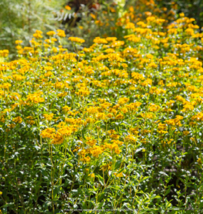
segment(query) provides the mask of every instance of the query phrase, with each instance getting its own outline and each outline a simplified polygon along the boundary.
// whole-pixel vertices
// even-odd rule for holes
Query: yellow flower
[[[180,17],[184,17],[186,15],[184,13],[180,13],[179,15]]]
[[[96,19],[96,16],[95,15],[91,13],[90,16],[94,19]]]
[[[86,144],[92,147],[92,146],[96,145],[96,141],[97,142],[95,139],[87,138]]]
[[[37,93],[36,91],[34,94],[30,94],[27,96],[26,103],[28,105],[36,104],[42,102],[44,102],[44,98],[41,98],[41,96],[42,92]]]
[[[38,30],[37,29],[33,35],[33,37],[35,37],[37,39],[43,38],[42,33],[42,31]]]
[[[117,12],[116,11],[114,8],[110,7],[110,11],[113,13]]]
[[[44,130],[43,130],[40,135],[43,137],[41,138],[48,138],[52,139],[54,137],[55,129],[53,128],[48,128]]]
[[[65,31],[60,29],[57,30],[57,35],[60,37],[66,37]]]
[[[94,43],[101,44],[106,44],[107,42],[107,40],[99,37],[96,37],[93,41]]]
[[[51,38],[51,42],[56,42],[58,40],[55,38]]]
[[[46,33],[48,36],[52,36],[56,34],[56,32],[52,31],[50,31]]]
[[[56,53],[58,52],[58,49],[55,47],[53,47],[52,50],[55,54]]]
[[[16,39],[15,44],[20,44],[24,41],[20,40],[17,40]]]
[[[199,163],[197,164],[202,164],[202,162],[201,158],[198,158],[197,162]]]
[[[129,98],[123,97],[124,98],[119,98],[118,103],[118,104],[122,105],[128,102],[129,102]]]
[[[101,147],[97,146],[93,146],[90,151],[90,153],[91,153],[93,157],[98,157],[101,153],[102,155],[102,151]]]
[[[135,27],[134,23],[128,22],[130,23],[126,23],[128,24],[124,27],[127,29],[134,29]]]
[[[54,138],[51,143],[54,144],[62,144],[64,140],[64,138],[60,133],[56,133],[54,136]]]
[[[65,7],[66,10],[70,11],[71,9],[71,7],[67,5]]]
[[[9,50],[0,50],[0,57],[7,57],[9,53]]]
[[[92,178],[95,178],[95,174],[93,173],[92,173],[88,175]]]
[[[121,172],[119,173],[114,173],[114,175],[118,178],[123,177],[123,173]]]
[[[67,39],[73,42],[80,43],[84,43],[85,41],[86,40],[76,37],[70,37]]]
[[[45,114],[43,115],[45,119],[49,121],[53,119],[54,114],[52,113],[50,114]]]
[[[84,157],[84,156],[83,154],[83,158],[80,159],[81,161],[86,162],[90,162],[91,160],[92,159],[88,156],[89,157]]]
[[[137,137],[136,136],[129,134],[131,135],[127,135],[125,138],[125,141],[132,143],[136,143],[137,141]]]
[[[62,106],[62,110],[66,113],[70,111],[71,109],[72,108],[68,106],[64,106],[63,108]]]
[[[22,119],[19,115],[18,117],[15,117],[12,121],[16,123],[22,123],[23,120]]]

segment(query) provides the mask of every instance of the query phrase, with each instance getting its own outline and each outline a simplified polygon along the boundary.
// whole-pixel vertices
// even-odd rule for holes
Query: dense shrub
[[[198,26],[194,24],[194,19],[186,18],[183,13],[174,23],[167,25],[167,20],[153,15],[149,12],[145,14],[146,18],[136,22],[136,8],[130,7],[127,15],[123,16],[120,25],[114,25],[122,31],[120,40],[115,37],[96,37],[92,46],[84,48],[85,39],[77,37],[66,38],[64,30],[50,31],[46,34],[50,39],[42,39],[46,36],[39,29],[34,33],[31,41],[32,47],[22,47],[22,41],[16,41],[18,56],[18,60],[8,61],[8,50],[0,51],[0,56],[5,59],[0,64],[0,169],[0,206],[3,213],[71,213],[74,209],[76,213],[88,213],[92,210],[102,213],[118,213],[120,209],[125,213],[137,210],[141,213],[184,213],[188,212],[200,213],[203,208],[202,197],[203,197],[202,142],[203,101],[202,88],[203,72],[202,63],[199,59],[202,53],[203,34],[198,33]],[[63,40],[69,41],[68,46],[72,46],[73,52],[62,47]]]

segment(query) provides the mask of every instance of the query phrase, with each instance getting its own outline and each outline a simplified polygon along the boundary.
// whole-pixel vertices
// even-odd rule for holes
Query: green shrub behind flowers
[[[115,37],[95,37],[93,45],[87,48],[82,48],[85,42],[83,38],[73,37],[67,38],[76,52],[70,52],[62,47],[61,43],[66,36],[63,30],[51,31],[47,33],[48,39],[43,40],[43,34],[39,29],[35,32],[31,41],[32,47],[22,47],[22,41],[16,41],[18,53],[18,60],[7,62],[8,50],[0,50],[0,55],[6,59],[0,65],[0,101],[0,152],[1,164],[0,177],[1,193],[0,204],[3,213],[69,213],[74,210],[84,210],[76,212],[88,213],[94,209],[102,213],[119,212],[120,208],[123,213],[132,212],[136,210],[140,213],[173,213],[200,212],[203,206],[202,201],[203,194],[202,177],[202,152],[203,90],[202,84],[203,78],[202,62],[198,59],[202,52],[202,34],[196,32],[198,27],[193,24],[194,19],[190,19],[181,14],[176,22],[165,27],[166,20],[149,14],[146,20],[133,23],[129,17],[125,19],[124,25],[120,26],[125,34],[123,38],[119,40]]]

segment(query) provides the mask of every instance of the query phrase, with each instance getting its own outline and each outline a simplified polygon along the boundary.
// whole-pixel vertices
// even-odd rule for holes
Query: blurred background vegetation
[[[203,26],[203,0],[169,0],[167,1],[159,0],[91,0],[23,0],[1,0],[0,3],[0,50],[7,49],[11,52],[11,57],[15,57],[15,40],[23,40],[24,45],[28,46],[33,34],[36,30],[40,30],[44,33],[51,30],[61,29],[65,30],[67,37],[72,36],[83,37],[86,41],[85,45],[90,46],[94,38],[98,36],[102,37],[111,36],[116,36],[118,39],[123,37],[122,21],[122,17],[130,6],[133,6],[136,16],[134,17],[134,21],[141,19],[142,16],[145,16],[145,12],[148,11],[152,13],[163,17],[171,22],[177,18],[179,13],[184,12],[185,16],[191,17],[196,19],[196,23],[201,27]],[[66,40],[63,45],[67,48],[71,48]]]
[[[195,18],[196,22],[196,24],[200,26],[200,29],[203,25],[203,1],[201,0],[169,0],[165,1],[161,0],[156,0],[156,1],[160,8],[161,7],[165,7],[169,8],[173,7],[177,14],[181,13],[182,12],[184,13],[186,17]]]
[[[43,31],[54,30],[61,26],[59,21],[54,17],[61,8],[65,1],[66,0],[42,0],[44,1],[38,0],[0,0],[0,33],[1,31],[0,38],[0,49],[8,49],[12,54],[15,49],[15,40],[22,39],[25,45],[28,45],[32,35],[37,29]]]

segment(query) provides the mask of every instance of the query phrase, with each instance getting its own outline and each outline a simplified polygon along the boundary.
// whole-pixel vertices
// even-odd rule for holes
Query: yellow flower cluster
[[[60,37],[66,37],[65,31],[60,29],[57,30],[57,35]]]
[[[130,17],[133,12],[131,7],[130,16],[125,19],[122,27],[126,34],[123,39],[119,40],[115,37],[95,38],[91,47],[81,49],[77,53],[71,53],[54,43],[57,39],[52,36],[66,37],[65,32],[61,30],[51,31],[46,34],[52,38],[42,41],[38,39],[43,38],[41,31],[36,31],[31,42],[32,47],[20,47],[21,41],[16,41],[19,59],[13,61],[0,63],[0,126],[7,132],[14,132],[21,128],[31,129],[36,126],[40,133],[43,143],[50,143],[56,145],[66,145],[79,159],[84,164],[89,165],[93,164],[98,160],[102,169],[109,170],[114,167],[108,161],[118,157],[130,156],[134,159],[134,151],[140,147],[146,154],[153,146],[157,146],[160,150],[173,146],[180,137],[184,145],[186,143],[203,142],[197,133],[201,131],[201,123],[203,119],[203,70],[200,58],[203,50],[202,43],[203,34],[197,31],[197,26],[193,24],[194,20],[188,18],[183,15],[173,23],[165,27],[166,20],[147,13],[145,20],[134,22],[135,17]],[[83,44],[86,40],[76,37],[69,37],[69,41],[77,43],[78,46]],[[0,56],[8,56],[8,51],[2,50]],[[121,178],[124,174],[116,172],[115,176]],[[95,174],[91,173],[89,177],[94,178]]]
[[[35,30],[37,31],[33,34],[33,37],[37,38],[35,39],[39,39],[43,38],[42,33],[43,32],[39,30]]]
[[[9,51],[7,50],[0,50],[0,57],[7,57],[9,53]]]

